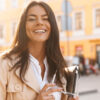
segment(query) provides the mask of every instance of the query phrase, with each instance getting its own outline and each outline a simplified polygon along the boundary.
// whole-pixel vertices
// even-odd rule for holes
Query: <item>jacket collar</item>
[[[29,66],[29,67],[25,75],[25,81],[23,80],[26,85],[27,85],[38,93],[39,93],[40,87],[40,86],[33,72],[32,66]],[[20,79],[20,68],[18,68],[15,73],[16,73],[16,74]]]
[[[35,90],[38,94],[40,90],[40,86],[36,78],[31,65],[30,65],[27,70],[25,75],[25,79],[26,81],[23,80],[24,83],[28,86],[34,90]],[[9,61],[9,66],[13,67],[13,66],[19,59],[18,57],[16,60],[16,56],[14,56],[12,61],[10,63]],[[20,78],[20,68],[18,68],[15,72],[16,76]]]
[[[40,86],[37,80],[36,79],[36,78],[34,74],[31,66],[30,65],[25,75],[25,79],[24,83],[30,87],[38,93],[39,93],[40,87]],[[16,73],[16,74],[20,79],[20,68],[18,68],[15,73]]]

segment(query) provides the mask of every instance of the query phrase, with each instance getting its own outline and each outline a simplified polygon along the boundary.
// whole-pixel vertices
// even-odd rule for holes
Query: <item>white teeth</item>
[[[36,33],[43,33],[47,31],[44,30],[35,30]]]

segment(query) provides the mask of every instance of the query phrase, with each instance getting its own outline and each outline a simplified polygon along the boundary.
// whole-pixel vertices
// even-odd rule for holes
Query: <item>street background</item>
[[[80,99],[81,100],[99,100],[100,98],[100,75],[95,75],[91,74],[93,75],[85,76],[80,77],[79,82],[79,92],[82,94],[79,95]]]

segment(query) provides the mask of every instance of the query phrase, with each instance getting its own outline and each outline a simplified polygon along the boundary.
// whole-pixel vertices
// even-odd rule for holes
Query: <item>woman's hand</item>
[[[62,88],[57,87],[59,88],[52,88],[56,86],[55,84],[49,83],[50,84],[46,84],[40,92],[36,100],[55,100],[54,96],[51,94],[54,92],[58,92],[62,91]]]
[[[78,95],[77,97],[72,97],[67,100],[79,100],[79,99]]]

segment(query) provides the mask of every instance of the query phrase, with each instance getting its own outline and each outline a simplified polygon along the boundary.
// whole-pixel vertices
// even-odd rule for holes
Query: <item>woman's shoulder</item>
[[[0,53],[0,71],[6,72],[5,71],[9,70],[9,59],[8,59],[4,57],[5,53],[4,52]]]
[[[5,59],[5,60],[9,59],[13,59],[17,58],[18,55],[16,54],[12,54],[14,55],[10,54],[10,50],[5,50],[7,51],[0,52],[0,59]]]
[[[16,60],[16,55],[7,56],[7,53],[8,55],[9,51],[3,51],[5,52],[1,52],[0,55],[0,63],[1,67],[4,66],[13,66],[13,65],[17,59]]]
[[[2,51],[4,52],[0,52],[0,61],[1,63],[5,61],[9,60],[7,58],[7,57],[4,56],[7,54],[7,51]],[[2,62],[1,62],[1,61],[2,61]]]

